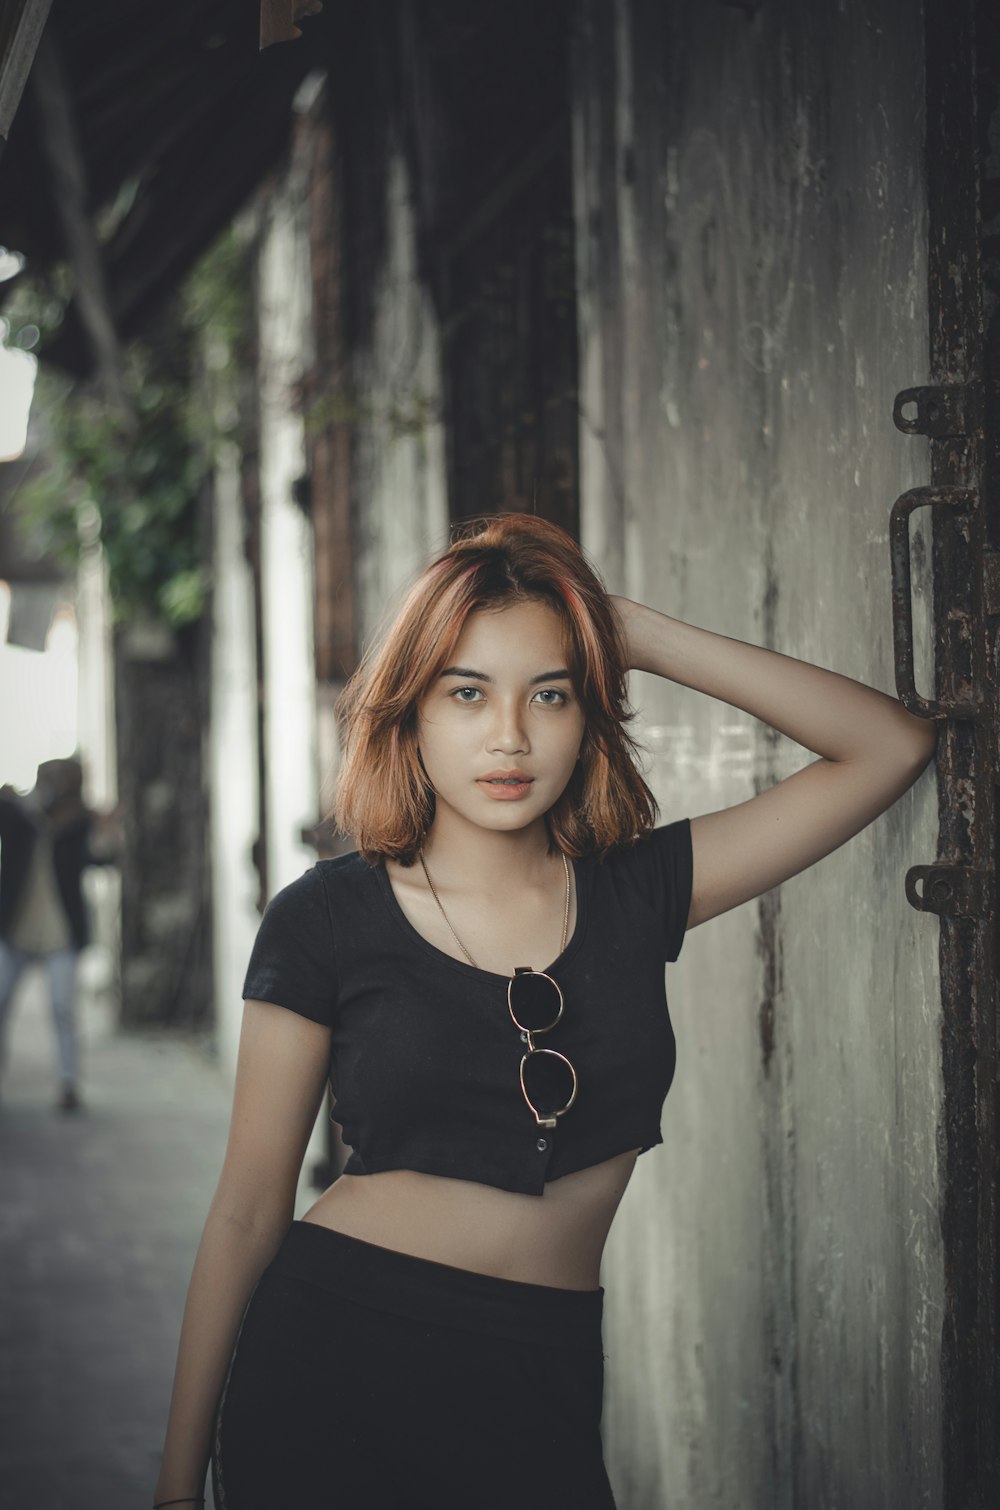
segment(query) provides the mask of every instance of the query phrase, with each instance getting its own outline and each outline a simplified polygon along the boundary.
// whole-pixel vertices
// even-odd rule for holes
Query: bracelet
[[[153,1510],[163,1510],[163,1507],[170,1506],[182,1503],[187,1504],[204,1504],[206,1500],[202,1497],[190,1497],[157,1502],[153,1505]]]

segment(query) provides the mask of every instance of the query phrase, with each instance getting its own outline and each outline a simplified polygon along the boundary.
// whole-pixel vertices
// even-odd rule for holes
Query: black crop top
[[[476,968],[437,949],[412,926],[395,897],[384,864],[371,866],[356,852],[319,862],[275,895],[262,917],[244,984],[242,997],[275,1003],[331,1027],[330,1083],[345,1142],[353,1150],[343,1172],[354,1175],[406,1168],[541,1196],[546,1182],[635,1148],[646,1151],[662,1141],[659,1116],[675,1070],[675,1043],[665,995],[664,964],[677,959],[683,942],[692,890],[691,821],[685,817],[599,859],[592,855],[576,861],[577,923],[565,950],[554,962],[516,961],[552,973],[564,993],[564,1016],[543,1040],[569,1057],[578,1075],[577,1099],[553,1129],[539,1128],[520,1090],[519,1067],[524,1045],[507,1009],[507,976]]]

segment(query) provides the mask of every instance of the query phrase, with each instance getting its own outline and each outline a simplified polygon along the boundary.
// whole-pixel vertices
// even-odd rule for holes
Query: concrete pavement
[[[13,1007],[6,1077],[0,1102],[0,1504],[26,1510],[144,1510],[152,1503],[184,1299],[198,1239],[221,1166],[230,1109],[231,1090],[211,1061],[207,1045],[159,1036],[116,1035],[108,1001],[91,989],[80,992],[83,1112],[58,1113],[54,1041],[43,974],[38,970],[22,977]]]

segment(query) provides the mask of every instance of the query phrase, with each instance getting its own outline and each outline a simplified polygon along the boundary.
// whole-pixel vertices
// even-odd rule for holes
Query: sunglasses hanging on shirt
[[[552,977],[529,966],[517,966],[508,984],[508,1004],[511,1017],[528,1047],[520,1062],[520,1089],[539,1127],[555,1128],[558,1118],[571,1108],[576,1098],[578,1081],[575,1069],[566,1056],[553,1049],[535,1047],[534,1038],[554,1027],[563,1015],[564,1001],[561,989]],[[449,920],[420,852],[419,857],[432,894],[454,938],[474,968],[480,968]],[[570,897],[570,879],[567,858],[562,854],[566,889],[560,957],[566,948]]]
[[[562,1018],[564,1001],[561,989],[552,977],[527,966],[517,966],[508,985],[508,1003],[511,1016],[528,1047],[520,1062],[520,1080],[522,1092],[538,1126],[555,1127],[558,1120],[575,1102],[578,1083],[575,1069],[565,1055],[548,1048],[536,1048],[534,1036],[549,1031]]]

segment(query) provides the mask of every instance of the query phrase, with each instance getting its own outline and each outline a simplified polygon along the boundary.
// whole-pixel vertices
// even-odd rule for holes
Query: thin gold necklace
[[[468,949],[459,937],[451,923],[431,879],[421,850],[418,854],[430,888],[445,921],[459,946],[470,962],[476,969],[480,968]],[[563,954],[567,943],[570,900],[570,878],[569,867],[564,851],[562,857],[564,868],[566,887],[562,937],[559,954]]]

